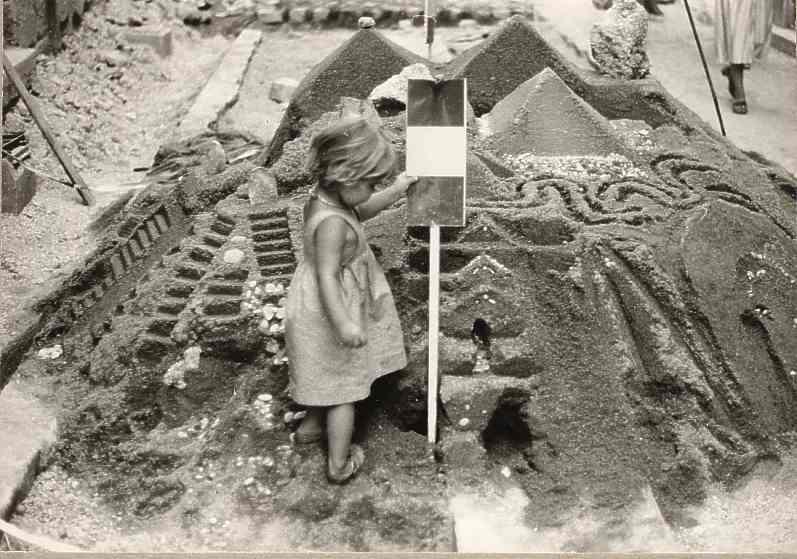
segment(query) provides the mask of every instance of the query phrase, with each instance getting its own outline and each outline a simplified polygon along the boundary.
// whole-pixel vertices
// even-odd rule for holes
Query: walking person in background
[[[737,114],[746,114],[748,110],[744,85],[744,71],[750,68],[754,59],[759,59],[764,56],[770,40],[774,13],[771,0],[716,0],[715,27],[715,37],[718,60],[723,65],[722,74],[728,78],[728,88],[732,98],[732,111]]]

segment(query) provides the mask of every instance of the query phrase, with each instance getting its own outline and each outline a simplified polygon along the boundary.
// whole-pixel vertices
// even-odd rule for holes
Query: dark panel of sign
[[[418,181],[409,188],[408,196],[407,224],[411,226],[427,226],[433,223],[442,226],[464,226],[465,190],[465,177],[420,177]]]
[[[427,80],[409,79],[408,84],[407,126],[452,126],[463,127],[465,123],[464,91],[463,80],[453,80],[438,82]]]

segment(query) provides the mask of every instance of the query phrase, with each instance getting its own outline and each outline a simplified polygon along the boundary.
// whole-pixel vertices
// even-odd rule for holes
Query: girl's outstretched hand
[[[367,339],[361,328],[352,322],[348,322],[341,327],[338,333],[343,344],[349,347],[358,348],[363,346],[367,343]]]
[[[418,181],[418,176],[410,176],[405,173],[407,172],[402,172],[395,180],[394,184],[404,193],[409,187],[409,186]]]

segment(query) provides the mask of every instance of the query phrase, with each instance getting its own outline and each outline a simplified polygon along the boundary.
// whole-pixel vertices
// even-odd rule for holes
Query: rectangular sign
[[[465,79],[441,81],[410,79],[408,85],[406,140],[407,149],[406,172],[421,179],[408,190],[408,225],[427,226],[434,224],[442,226],[464,226],[465,218],[467,143],[466,127],[467,117],[467,92]]]

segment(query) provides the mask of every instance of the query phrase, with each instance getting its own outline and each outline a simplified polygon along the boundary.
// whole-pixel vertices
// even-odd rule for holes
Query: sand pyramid
[[[496,104],[487,117],[491,135],[491,145],[497,151],[507,154],[532,153],[540,156],[577,155],[608,155],[612,153],[625,153],[627,149],[621,139],[615,133],[609,121],[582,99],[551,69],[547,68],[517,87],[513,92]]]
[[[522,16],[514,16],[508,20],[490,37],[480,44],[465,52],[450,63],[446,70],[446,78],[468,78],[469,101],[478,115],[489,112],[496,103],[514,90],[518,85],[549,66],[575,90],[581,92],[585,86],[575,67],[567,61],[552,47],[541,36]]]
[[[422,58],[388,40],[376,31],[363,29],[359,31],[317,65],[302,81],[295,92],[267,151],[264,161],[270,164],[280,155],[283,143],[296,136],[302,120],[313,121],[326,112],[334,110],[342,97],[352,97],[366,100],[373,89],[410,64],[424,62]]]

